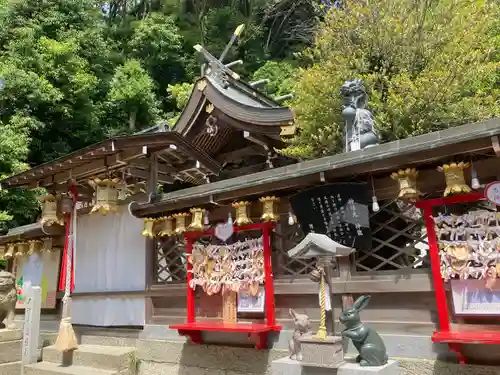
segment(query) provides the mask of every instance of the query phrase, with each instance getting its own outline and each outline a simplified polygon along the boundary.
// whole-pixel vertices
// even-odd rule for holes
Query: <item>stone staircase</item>
[[[21,368],[20,364],[21,356],[22,332],[21,330],[16,330],[0,329],[0,375],[19,375]]]
[[[25,366],[24,375],[134,375],[137,373],[135,340],[131,339],[88,335],[82,335],[80,339],[81,343],[78,349],[71,353],[61,353],[53,346],[44,347],[42,353],[42,362]]]

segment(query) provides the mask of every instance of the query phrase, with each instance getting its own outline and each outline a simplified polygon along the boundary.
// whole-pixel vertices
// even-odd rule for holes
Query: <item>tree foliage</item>
[[[296,87],[297,98],[293,104],[301,132],[292,142],[286,153],[306,158],[336,153],[341,150],[343,121],[341,117],[342,104],[339,89],[345,79],[362,78],[368,88],[369,105],[375,116],[376,126],[384,141],[400,139],[500,115],[499,61],[500,41],[499,35],[500,7],[498,2],[487,0],[443,0],[439,1],[417,0],[396,0],[390,1],[375,0],[368,2],[349,2],[343,10],[331,9],[316,36],[315,45],[308,52],[314,64],[301,71]]]
[[[292,53],[301,50],[312,42],[311,28],[317,23],[320,0],[302,0],[296,6],[288,0],[121,0],[0,0],[0,176],[7,176],[29,166],[38,165],[98,141],[109,135],[125,134],[151,126],[156,121],[167,119],[173,123],[189,98],[193,82],[200,73],[200,64],[192,46],[201,43],[216,56],[220,54],[237,26],[244,23],[246,31],[232,49],[226,60],[244,59],[245,65],[238,67],[238,73],[248,79],[267,61],[292,57]],[[28,223],[36,217],[38,207],[34,194],[18,189],[0,190],[0,233],[11,227]],[[273,86],[278,87],[280,78],[288,75],[289,65],[282,65],[285,71],[272,73],[267,66],[265,73],[273,75]]]

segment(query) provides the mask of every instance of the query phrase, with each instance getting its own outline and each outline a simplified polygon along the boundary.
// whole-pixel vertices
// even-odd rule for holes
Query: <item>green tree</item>
[[[307,158],[340,152],[343,122],[341,115],[342,104],[339,89],[345,79],[362,78],[369,91],[369,105],[374,114],[377,128],[384,141],[399,139],[500,115],[499,61],[498,54],[500,46],[498,30],[500,19],[500,3],[489,0],[449,0],[435,1],[417,0],[410,2],[403,0],[384,1],[376,0],[368,2],[350,2],[345,10],[331,10],[316,37],[315,46],[308,52],[313,62],[312,66],[302,70],[295,91],[297,97],[293,104],[300,133],[292,142],[285,153]]]
[[[128,122],[130,131],[135,131],[137,127],[137,121],[146,127],[157,120],[159,114],[157,101],[154,92],[154,82],[137,60],[128,60],[125,64],[117,68],[111,83],[111,87],[108,96],[110,101],[125,109],[128,113]]]
[[[270,95],[278,96],[292,93],[294,86],[294,79],[297,72],[297,68],[293,62],[285,61],[268,61],[252,75],[252,81],[255,81],[263,79],[267,79],[270,81],[264,87],[263,91]]]

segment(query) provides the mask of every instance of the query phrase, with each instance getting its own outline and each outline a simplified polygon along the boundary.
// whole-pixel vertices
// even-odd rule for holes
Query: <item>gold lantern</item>
[[[11,259],[14,255],[15,245],[14,243],[9,243],[7,246],[7,247],[6,251],[4,255],[4,259],[9,260],[7,259]]]
[[[42,241],[41,252],[51,252],[53,248],[53,239],[50,237],[44,237],[46,238],[42,238]]]
[[[247,225],[252,223],[252,222],[248,215],[248,210],[250,203],[251,202],[245,201],[239,201],[241,202],[236,202],[232,204],[232,207],[236,209],[236,218],[235,222],[237,226]]]
[[[6,247],[5,245],[0,245],[0,260],[4,260],[5,259],[5,255]]]
[[[57,224],[62,225],[64,224],[59,215],[58,209],[57,198],[55,195],[49,194],[39,198],[42,204],[42,213],[40,221],[41,225],[52,226],[50,225]]]
[[[30,256],[36,252],[40,251],[41,247],[42,249],[43,242],[38,240],[31,240],[29,241],[28,242],[28,250],[27,255]]]
[[[142,235],[146,237],[152,238],[155,237],[154,230],[154,225],[156,221],[156,219],[154,218],[145,218],[144,221],[144,228],[142,232]]]
[[[399,191],[398,198],[402,200],[416,201],[419,197],[420,193],[417,189],[416,183],[418,172],[415,168],[406,168],[408,169],[398,171],[391,174],[391,178],[399,183]]]
[[[204,227],[203,223],[204,217],[205,209],[199,208],[192,208],[190,211],[193,217],[191,222],[188,228],[188,230],[193,231],[203,231]]]
[[[439,166],[437,170],[444,173],[446,182],[446,188],[444,194],[445,197],[451,195],[464,193],[468,193],[473,190],[466,184],[464,174],[464,169],[469,168],[470,164],[465,162],[456,163],[444,164],[443,166]]]
[[[278,221],[279,217],[278,206],[279,198],[272,196],[263,197],[259,198],[260,202],[262,202],[263,208],[263,212],[261,216],[261,220],[265,222],[274,222]]]
[[[173,215],[175,219],[176,223],[175,234],[181,234],[185,232],[186,232],[186,224],[187,218],[189,215],[189,213],[178,213]]]
[[[173,218],[172,216],[168,216],[160,219],[159,223],[159,227],[158,236],[161,237],[168,237],[174,234],[173,225]]]
[[[25,255],[28,251],[28,243],[26,242],[20,242],[16,244],[16,250],[15,257],[21,257]]]
[[[118,212],[118,185],[121,180],[117,178],[111,179],[106,179],[102,180],[98,178],[89,181],[90,186],[94,188],[96,196],[95,204],[90,213],[98,212],[102,214],[102,215],[106,215],[110,212]]]

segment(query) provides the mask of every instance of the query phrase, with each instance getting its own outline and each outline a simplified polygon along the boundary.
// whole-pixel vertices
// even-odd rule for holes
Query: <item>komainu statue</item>
[[[0,328],[14,329],[14,320],[15,308],[17,300],[17,292],[15,278],[11,273],[4,271],[0,271]]]
[[[367,306],[371,296],[360,296],[354,303],[352,307],[345,309],[341,314],[339,321],[347,327],[342,331],[341,336],[352,340],[353,344],[358,351],[359,355],[356,360],[363,366],[382,366],[388,363],[388,357],[385,345],[379,334],[372,328],[365,325],[360,319],[359,312]]]
[[[371,112],[366,109],[367,103],[367,95],[362,79],[354,79],[356,80],[346,81],[341,87],[340,91],[344,101],[344,107],[342,113],[345,123],[344,135],[345,137],[345,151],[348,152],[374,146],[379,143],[379,138],[374,126],[374,119]]]

